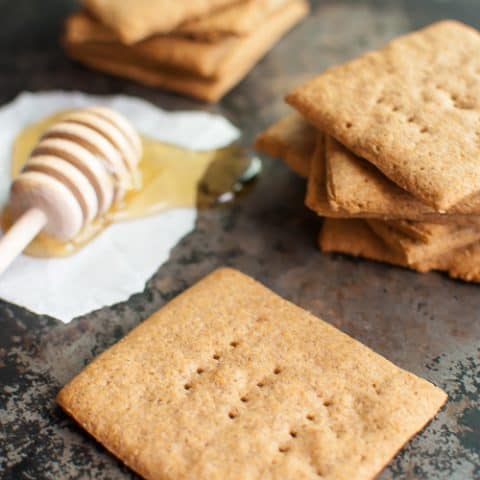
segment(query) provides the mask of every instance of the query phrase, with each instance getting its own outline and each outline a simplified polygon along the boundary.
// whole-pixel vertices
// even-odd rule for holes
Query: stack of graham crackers
[[[174,2],[166,0],[83,0],[85,10],[73,14],[67,19],[63,43],[66,52],[75,59],[101,71],[129,78],[141,83],[192,96],[205,101],[216,101],[237,84],[284,34],[309,12],[306,0],[178,0]]]
[[[339,252],[394,264],[418,271],[443,270],[453,277],[469,281],[480,282],[480,58],[480,34],[474,29],[453,21],[444,21],[397,39],[382,48],[343,65],[335,67],[290,92],[285,100],[301,114],[294,113],[273,125],[257,138],[257,148],[263,152],[281,158],[297,173],[308,178],[306,205],[325,218],[319,238],[320,248],[325,252]]]

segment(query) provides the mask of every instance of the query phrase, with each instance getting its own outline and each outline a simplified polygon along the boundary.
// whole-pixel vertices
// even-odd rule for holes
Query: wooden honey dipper
[[[8,208],[14,224],[0,240],[0,274],[4,271],[41,230],[60,241],[68,241],[76,237],[85,226],[109,210],[112,205],[121,201],[127,190],[138,186],[138,164],[142,155],[142,144],[139,136],[128,120],[118,113],[105,107],[95,106],[67,113],[45,132],[30,155],[21,172],[11,185]]]

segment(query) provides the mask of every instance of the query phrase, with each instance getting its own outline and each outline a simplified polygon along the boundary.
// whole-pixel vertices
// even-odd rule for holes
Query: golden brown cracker
[[[316,130],[297,113],[291,113],[273,124],[263,132],[257,136],[255,146],[257,150],[270,156],[279,158],[296,173],[302,177],[307,178],[309,174],[310,166],[310,161],[314,151],[318,134]]]
[[[342,253],[358,257],[362,257],[367,259],[389,263],[399,266],[408,267],[402,255],[390,247],[370,229],[366,221],[361,219],[352,219],[326,218],[321,229],[318,240],[320,249],[326,253]],[[419,271],[430,271],[429,265],[422,268],[418,268]],[[416,269],[411,266],[409,268]]]
[[[232,39],[223,39],[217,43],[203,42],[176,36],[154,36],[131,46],[121,44],[113,32],[84,12],[78,12],[71,15],[66,22],[63,43],[68,53],[72,51],[83,56],[91,56],[95,58],[104,58],[114,63],[136,64],[155,69],[180,71],[207,78],[218,76],[220,64],[236,45],[236,41]]]
[[[117,36],[126,44],[132,44],[155,34],[162,34],[169,33],[182,23],[195,18],[205,16],[220,8],[234,3],[239,0],[178,0],[174,2],[166,0],[82,0],[83,5],[104,24],[116,32]]]
[[[425,226],[425,231],[436,231],[436,235],[432,235],[426,240],[413,239],[408,235],[386,222],[374,219],[368,219],[367,222],[370,228],[390,247],[401,254],[405,262],[409,265],[420,262],[427,259],[435,258],[452,251],[469,245],[480,240],[480,229],[476,226],[459,226],[424,224],[420,224]]]
[[[397,208],[394,200],[389,201],[392,208],[383,208],[378,200],[375,208],[369,203],[362,203],[360,208],[344,208],[332,200],[333,191],[331,193],[327,170],[326,157],[331,160],[330,166],[335,166],[338,152],[337,145],[341,146],[330,137],[329,147],[325,146],[323,134],[314,128],[300,115],[291,114],[284,117],[260,134],[257,140],[257,149],[274,157],[278,157],[297,173],[302,176],[309,176],[307,191],[306,204],[320,215],[338,218],[367,218],[392,219],[396,222],[403,222],[403,218],[411,218],[415,221],[422,222],[436,222],[440,224],[449,224],[474,225],[480,223],[480,215],[439,214],[425,205],[425,210],[414,208]],[[361,176],[361,181],[355,184],[360,197],[365,197],[361,190],[363,181],[368,182],[372,179]],[[316,149],[311,147],[315,142],[315,137],[320,138]],[[416,207],[419,202],[415,200]]]
[[[477,242],[464,249],[459,249],[451,254],[448,258],[444,259],[445,266],[443,268],[448,268],[448,273],[450,277],[470,282],[480,283],[480,242]]]
[[[402,233],[415,240],[419,240],[425,242],[431,241],[433,239],[437,236],[441,236],[453,232],[458,229],[461,225],[453,224],[437,224],[425,222],[418,222],[407,220],[386,220],[385,222],[395,230]]]
[[[128,78],[150,86],[162,88],[194,97],[205,101],[214,102],[218,100],[238,83],[283,35],[308,13],[308,4],[303,0],[293,0],[273,16],[251,35],[235,41],[235,47],[230,50],[224,59],[217,67],[215,78],[204,78],[183,72],[177,72],[160,68],[155,68],[136,61],[115,61],[108,57],[96,55],[90,51],[86,52],[81,46],[65,44],[67,51],[70,56],[94,68],[116,75]]]
[[[397,367],[371,350],[304,310],[286,301],[244,274],[230,269],[221,269],[209,275],[165,306],[91,363],[60,392],[57,400],[68,413],[101,443],[142,476],[151,480],[233,478],[245,480],[315,478],[364,480],[373,478],[408,440],[425,426],[446,400],[446,394],[435,386]]]
[[[480,66],[477,53],[480,46],[480,34],[475,30],[455,21],[444,21],[394,40],[382,49],[368,53],[344,65],[332,68],[316,78],[297,88],[287,96],[287,101],[321,130],[332,136],[354,153],[376,165],[386,176],[420,200],[440,212],[444,212],[468,197],[480,192],[480,152],[477,117],[480,110]]]
[[[326,157],[331,155],[330,150],[333,144],[332,142],[325,142],[326,136],[321,135],[322,142],[326,143],[313,154],[310,164],[310,172],[307,186],[306,205],[321,216],[336,218],[375,218],[385,220],[405,220],[405,218],[419,222],[428,222],[444,224],[475,225],[479,224],[480,218],[478,215],[442,214],[436,212],[426,213],[413,209],[410,210],[407,217],[405,210],[397,209],[397,212],[392,211],[387,215],[385,211],[373,211],[367,203],[364,209],[359,209],[354,212],[341,208],[336,204],[332,205],[330,201],[330,196],[326,164]]]
[[[80,10],[71,14],[66,18],[64,26],[64,35],[63,39],[69,43],[79,44],[88,42],[103,43],[114,43],[119,41],[115,33],[109,28],[97,20],[84,10]]]
[[[427,272],[431,270],[445,271],[451,278],[472,282],[480,282],[480,242],[475,242],[468,246],[447,252],[435,258],[426,259],[412,265],[408,265],[398,252],[390,247],[370,229],[366,221],[359,219],[337,219],[329,218],[324,221],[318,240],[321,250],[325,252],[334,252],[357,256],[376,261],[384,262],[422,272]]]
[[[327,135],[326,144],[327,189],[330,203],[332,207],[353,213],[364,212],[366,211],[387,217],[395,216],[409,218],[422,214],[427,215],[432,215],[436,213],[434,209],[420,201],[394,183],[372,164],[357,156],[331,137]],[[470,197],[448,210],[447,214],[480,215],[480,195]]]
[[[214,12],[208,16],[202,17],[185,23],[179,26],[173,33],[177,35],[184,35],[197,39],[195,40],[216,41],[231,36],[244,36],[249,34],[277,10],[283,7],[290,0],[248,0],[240,3],[234,3]]]

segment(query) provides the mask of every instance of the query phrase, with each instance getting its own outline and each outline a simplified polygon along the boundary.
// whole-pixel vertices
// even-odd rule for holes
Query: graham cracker
[[[154,68],[160,68],[186,72],[207,78],[217,75],[220,63],[235,47],[236,43],[234,39],[223,39],[217,43],[204,42],[176,36],[154,36],[131,46],[126,46],[119,41],[114,32],[96,20],[85,12],[76,12],[68,17],[65,24],[65,33],[63,39],[63,44],[67,52],[73,51],[80,52],[84,55],[107,58],[115,63],[137,63]]]
[[[308,4],[303,0],[291,0],[288,4],[274,15],[251,35],[237,40],[226,56],[217,67],[215,78],[205,78],[183,72],[178,72],[151,66],[128,58],[124,59],[114,60],[107,56],[98,55],[93,51],[84,49],[82,45],[65,44],[65,48],[70,56],[96,69],[112,74],[128,78],[150,86],[163,88],[176,92],[186,94],[205,101],[214,102],[220,99],[223,95],[237,84],[248,72],[270,49],[281,37],[308,13]]]
[[[287,96],[287,101],[297,109],[311,122],[359,156],[373,163],[391,180],[423,202],[442,213],[480,190],[480,151],[478,131],[478,114],[480,110],[480,64],[477,53],[480,47],[480,34],[475,30],[455,21],[444,21],[432,25],[424,29],[396,39],[383,48],[340,66],[329,69],[325,73],[297,88]]]
[[[259,151],[275,158],[279,158],[283,160],[285,164],[301,177],[307,178],[310,170],[310,161],[314,151],[318,134],[316,130],[297,113],[291,113],[273,124],[263,132],[257,136],[255,143],[255,148]]]
[[[395,230],[402,233],[415,240],[419,240],[424,242],[428,242],[439,236],[453,233],[461,226],[454,224],[438,224],[423,222],[418,222],[407,220],[387,220],[384,222]]]
[[[406,217],[404,213],[392,212],[388,216],[381,212],[371,211],[367,208],[354,213],[343,209],[338,208],[338,206],[332,207],[328,193],[328,186],[326,166],[326,157],[329,145],[324,143],[326,138],[323,134],[319,134],[318,141],[318,148],[315,150],[310,163],[310,172],[307,185],[307,191],[305,204],[319,215],[327,217],[338,218],[375,218],[384,220],[399,221],[404,221]],[[424,213],[414,210],[409,213],[409,219],[418,222],[429,222],[443,224],[474,225],[478,225],[480,220],[479,216],[468,215],[431,213]]]
[[[249,0],[239,3],[234,3],[214,12],[208,16],[199,18],[185,23],[179,26],[173,33],[180,35],[185,35],[200,40],[213,42],[229,36],[244,36],[249,34],[278,9],[284,6],[288,0]]]
[[[361,219],[350,219],[326,218],[323,223],[318,240],[320,249],[326,253],[336,252],[364,258],[393,264],[399,266],[408,267],[407,263],[401,254],[391,248],[379,237],[370,229],[366,221]],[[423,272],[432,270],[430,264],[417,266],[409,266],[411,269]]]
[[[330,204],[327,187],[326,152],[328,145],[326,145],[326,136],[319,132],[317,134],[317,144],[310,162],[310,171],[307,184],[307,190],[305,200],[306,206],[321,216],[336,218],[384,218],[382,214],[360,211],[362,212],[352,213],[339,208],[335,208]]]
[[[104,24],[116,32],[119,38],[126,44],[132,44],[152,35],[169,33],[182,23],[195,18],[205,16],[220,8],[234,3],[239,0],[178,0],[174,2],[167,0],[82,0],[83,5]]]
[[[254,280],[235,270],[221,269],[209,275],[165,306],[91,363],[58,394],[58,403],[81,425],[108,449],[141,475],[150,480],[185,479],[318,479],[372,479],[410,438],[423,428],[446,401],[446,394],[428,382],[397,367],[368,348],[304,310],[284,300]]]
[[[330,204],[335,208],[340,208],[346,211],[354,213],[367,211],[388,217],[394,215],[409,218],[420,213],[427,215],[433,215],[435,210],[417,199],[390,180],[372,164],[357,156],[331,137],[327,136],[326,145],[327,190]],[[480,215],[480,195],[473,195],[445,212],[454,215],[458,214],[465,215]]]
[[[427,240],[414,239],[387,223],[380,220],[370,219],[366,221],[373,232],[377,235],[392,249],[399,252],[408,266],[426,259],[439,257],[439,256],[452,251],[469,245],[480,240],[480,230],[478,226],[471,227],[465,226],[463,227],[442,225],[425,224],[427,232],[431,226],[433,230],[437,230],[437,235],[432,236]]]
[[[94,42],[97,43],[113,43],[120,42],[114,31],[93,17],[85,10],[80,10],[71,14],[66,18],[64,26],[64,35],[62,40],[69,43],[78,44]]]
[[[371,260],[384,262],[422,272],[437,270],[446,272],[451,278],[480,283],[480,242],[476,242],[466,247],[450,251],[438,257],[427,259],[415,264],[408,265],[399,253],[390,248],[387,244],[370,229],[366,221],[359,219],[335,219],[331,218],[324,221],[318,240],[321,250],[325,252],[333,252],[362,257]]]
[[[369,203],[364,208],[353,211],[351,209],[343,208],[331,201],[328,190],[329,186],[326,174],[326,151],[324,135],[316,129],[300,115],[291,114],[284,117],[270,127],[257,138],[256,147],[259,151],[281,159],[300,176],[309,176],[306,201],[307,206],[322,216],[338,218],[377,218],[385,220],[389,218],[393,221],[402,223],[407,222],[404,228],[408,228],[408,221],[402,220],[409,217],[416,222],[432,222],[443,224],[475,225],[480,223],[480,215],[440,214],[427,207],[426,213],[419,212],[416,207],[409,210],[399,209],[369,209]],[[315,136],[320,140],[312,152],[312,146],[315,142]],[[330,137],[329,150],[335,141]],[[335,158],[330,151],[328,155],[331,160]]]
[[[311,158],[305,201],[306,206],[322,216],[341,217],[345,213],[333,209],[328,202],[326,183],[325,140],[325,136],[321,133],[317,133],[317,143]]]
[[[446,265],[444,268],[448,268],[448,273],[450,277],[464,281],[480,283],[480,242],[477,242],[465,249],[460,249],[451,254],[450,258],[445,259]]]

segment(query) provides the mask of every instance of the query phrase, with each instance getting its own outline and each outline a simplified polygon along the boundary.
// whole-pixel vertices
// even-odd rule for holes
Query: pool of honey
[[[139,167],[140,179],[138,188],[130,190],[121,202],[104,215],[85,227],[75,239],[66,243],[60,242],[42,232],[33,240],[24,253],[39,257],[57,257],[73,254],[93,239],[112,222],[129,220],[157,213],[169,209],[185,207],[209,207],[233,198],[259,173],[261,166],[259,159],[250,157],[243,147],[235,144],[216,150],[202,151],[194,151],[158,141],[147,137],[142,137],[143,154]],[[13,149],[11,172],[12,178],[18,175],[34,147],[45,130],[61,118],[65,111],[47,118],[22,130],[16,138]],[[2,228],[7,230],[10,222],[7,208],[2,214]]]

